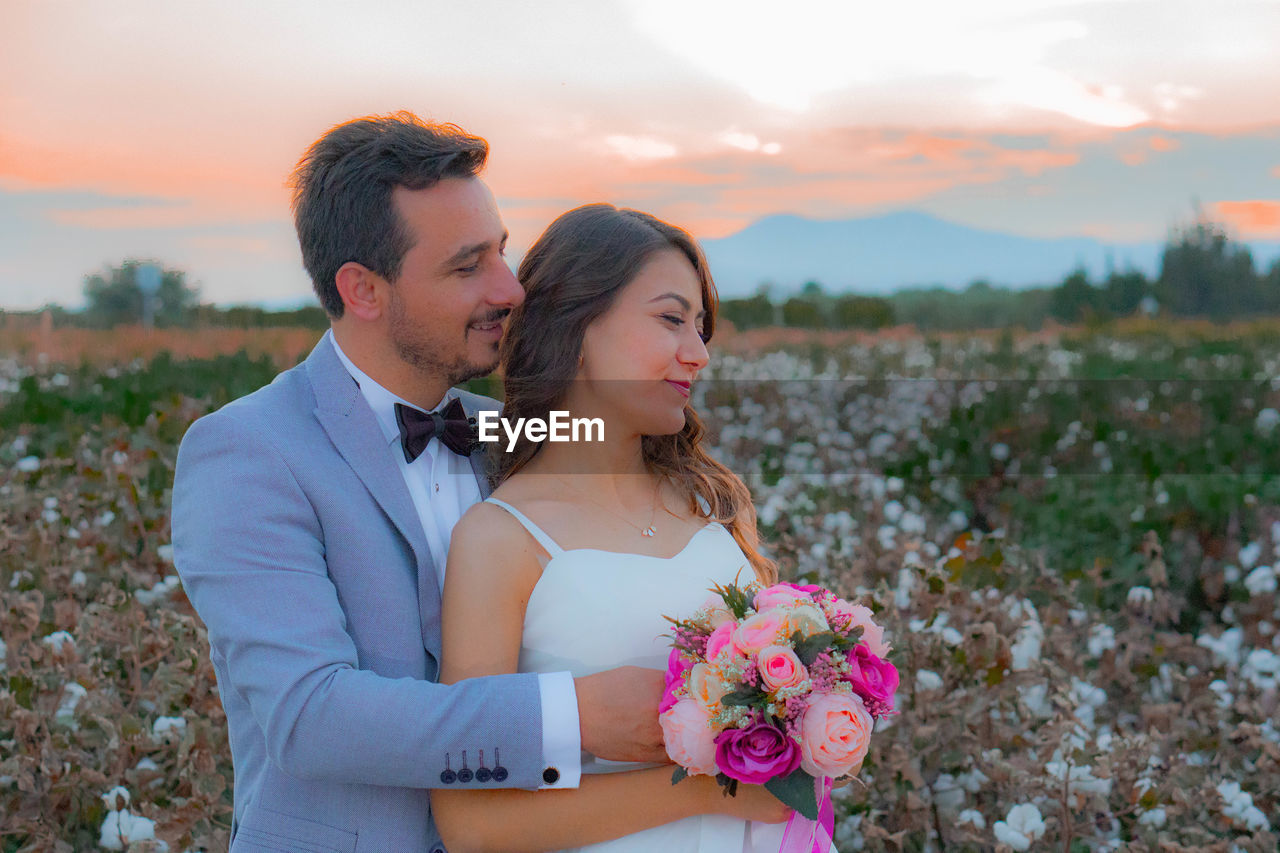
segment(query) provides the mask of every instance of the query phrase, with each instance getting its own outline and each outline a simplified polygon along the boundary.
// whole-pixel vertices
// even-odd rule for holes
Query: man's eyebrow
[[[481,243],[464,246],[443,262],[442,267],[452,267],[474,256],[478,256],[486,253],[494,246],[493,241],[485,241]],[[498,244],[500,250],[505,247],[509,234],[504,232]]]
[[[674,299],[681,305],[683,309],[687,311],[691,309],[692,305],[686,298],[674,292],[668,292],[649,300],[650,303],[666,299]],[[705,310],[699,312],[697,316],[705,316]]]

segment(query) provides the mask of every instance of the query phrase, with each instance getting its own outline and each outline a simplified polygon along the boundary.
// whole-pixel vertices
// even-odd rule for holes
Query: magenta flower
[[[756,723],[744,729],[727,729],[715,738],[716,764],[720,771],[731,778],[750,784],[762,784],[770,779],[789,775],[800,765],[802,754],[799,745],[782,730],[766,723]]]
[[[854,690],[864,701],[874,716],[880,716],[892,710],[894,695],[899,684],[899,675],[895,665],[874,655],[865,645],[860,644],[848,653],[848,660],[851,670],[847,678]]]

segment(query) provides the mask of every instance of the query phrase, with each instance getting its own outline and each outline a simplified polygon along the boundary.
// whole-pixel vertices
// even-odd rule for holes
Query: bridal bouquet
[[[673,646],[666,676],[666,690],[659,711],[668,754],[678,766],[672,782],[697,774],[715,775],[731,795],[739,782],[761,784],[810,821],[829,820],[831,779],[856,772],[867,752],[875,719],[891,713],[900,675],[885,658],[889,648],[868,607],[851,604],[820,586],[781,583],[762,589],[757,585],[716,587],[709,601],[689,619],[673,619]]]

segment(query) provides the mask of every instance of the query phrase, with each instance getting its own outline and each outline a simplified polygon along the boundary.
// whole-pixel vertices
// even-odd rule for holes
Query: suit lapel
[[[428,624],[438,619],[440,604],[438,577],[421,522],[401,473],[394,461],[384,435],[372,411],[364,400],[355,381],[342,364],[326,335],[307,359],[306,365],[316,396],[316,416],[338,451],[360,479],[379,506],[411,547],[415,561],[424,647],[432,647],[427,638],[439,636],[438,626]]]

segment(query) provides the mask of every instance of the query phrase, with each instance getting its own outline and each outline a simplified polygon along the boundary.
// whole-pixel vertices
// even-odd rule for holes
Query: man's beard
[[[465,354],[465,336],[464,341],[464,353],[450,359],[446,357],[440,344],[422,335],[421,330],[406,317],[401,300],[393,289],[390,306],[390,339],[400,359],[423,372],[444,377],[451,387],[472,379],[489,375],[498,365],[498,356],[495,351],[492,361],[486,364],[479,364],[468,361]],[[492,318],[483,322],[493,322]],[[503,311],[501,317],[509,312]]]

